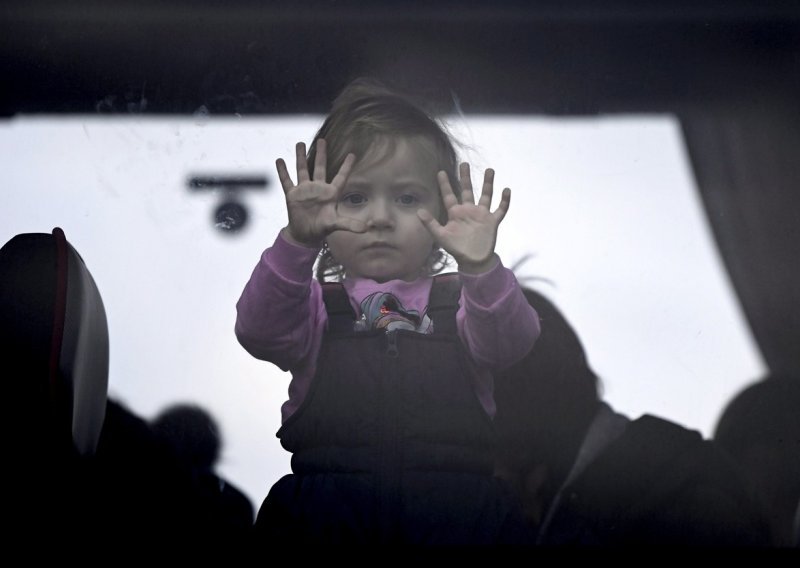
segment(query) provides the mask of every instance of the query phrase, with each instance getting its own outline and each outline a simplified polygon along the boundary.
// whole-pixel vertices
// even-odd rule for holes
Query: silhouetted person
[[[788,547],[800,547],[800,526],[797,521],[800,510],[800,381],[784,377],[771,377],[748,386],[738,393],[723,410],[715,429],[714,440],[730,453],[763,496],[768,506],[769,517],[779,546]]]
[[[578,336],[557,308],[539,293],[527,289],[524,294],[540,315],[542,333],[535,347],[525,359],[497,377],[495,395],[497,403],[496,425],[500,441],[496,474],[514,484],[523,501],[528,520],[538,531],[537,543],[546,546],[600,546],[609,547],[639,545],[764,546],[771,543],[762,509],[728,455],[695,432],[649,414],[632,421],[615,411],[598,397],[598,379],[590,368]]]
[[[144,542],[176,550],[185,550],[189,548],[211,550],[213,543],[197,538],[206,527],[202,520],[209,508],[196,489],[191,472],[179,458],[172,448],[152,431],[148,422],[120,402],[109,399],[97,453],[94,459],[95,491],[106,525],[102,531],[110,541],[118,545]]]
[[[162,411],[151,423],[154,433],[171,446],[176,454],[191,471],[194,483],[201,496],[208,504],[205,522],[208,523],[209,530],[218,531],[227,538],[247,535],[252,527],[254,519],[254,510],[250,501],[243,492],[219,475],[215,470],[219,457],[222,443],[219,427],[208,412],[198,406],[189,404],[176,404]]]

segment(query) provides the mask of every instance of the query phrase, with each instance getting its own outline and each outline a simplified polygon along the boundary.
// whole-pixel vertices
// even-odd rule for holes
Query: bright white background
[[[289,471],[289,457],[275,438],[290,376],[268,364],[251,358],[237,343],[233,333],[236,301],[256,261],[286,221],[282,193],[274,172],[274,158],[292,159],[296,140],[309,142],[322,120],[317,116],[246,119],[189,118],[22,117],[0,123],[0,156],[4,185],[0,193],[0,242],[24,232],[49,232],[58,225],[81,254],[98,285],[108,314],[111,349],[110,394],[148,420],[172,402],[195,402],[210,411],[222,426],[225,446],[219,472],[245,491],[257,509],[273,482]],[[765,369],[740,312],[707,227],[676,122],[666,115],[583,119],[475,116],[450,123],[477,178],[487,166],[495,168],[498,187],[512,187],[512,208],[502,226],[497,249],[507,266],[530,256],[518,269],[519,278],[552,298],[576,328],[603,383],[605,400],[632,418],[649,411],[710,435],[721,408],[744,385],[760,377]],[[268,175],[268,190],[244,192],[242,199],[252,213],[248,230],[234,237],[215,230],[210,215],[223,196],[211,192],[194,194],[186,188],[189,175]]]

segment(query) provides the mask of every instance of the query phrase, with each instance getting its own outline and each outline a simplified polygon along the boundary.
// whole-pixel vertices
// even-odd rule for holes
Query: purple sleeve
[[[457,323],[459,335],[478,365],[490,370],[502,370],[521,360],[531,349],[540,333],[539,316],[526,299],[513,272],[503,266],[498,257],[498,262],[490,271],[477,275],[460,273],[462,284],[461,305],[457,313]]]
[[[308,363],[319,349],[320,342],[327,320],[319,284],[312,277],[313,265],[319,250],[300,246],[290,243],[279,234],[273,246],[264,251],[249,280],[237,304],[236,335],[241,345],[254,357],[271,362],[286,371]]]

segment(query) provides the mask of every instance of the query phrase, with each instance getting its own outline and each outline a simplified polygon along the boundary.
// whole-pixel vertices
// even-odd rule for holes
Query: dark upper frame
[[[765,97],[789,101],[800,99],[800,2],[741,0],[673,0],[658,2],[575,0],[407,1],[317,0],[313,1],[199,0],[71,0],[9,1],[0,8],[0,56],[4,79],[0,95],[0,117],[23,113],[116,113],[191,114],[203,106],[214,115],[325,112],[336,92],[356,75],[374,75],[427,96],[447,112],[457,99],[467,112],[524,113],[567,115],[628,112],[679,112],[688,106],[746,101]]]

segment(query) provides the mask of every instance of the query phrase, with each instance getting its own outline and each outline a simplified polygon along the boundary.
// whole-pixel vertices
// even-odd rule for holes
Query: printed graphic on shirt
[[[421,317],[417,310],[406,310],[397,297],[390,293],[376,292],[366,297],[360,304],[362,316],[355,326],[356,331],[363,331],[379,329],[390,331],[403,329],[428,334],[433,332],[433,322],[424,312]]]

